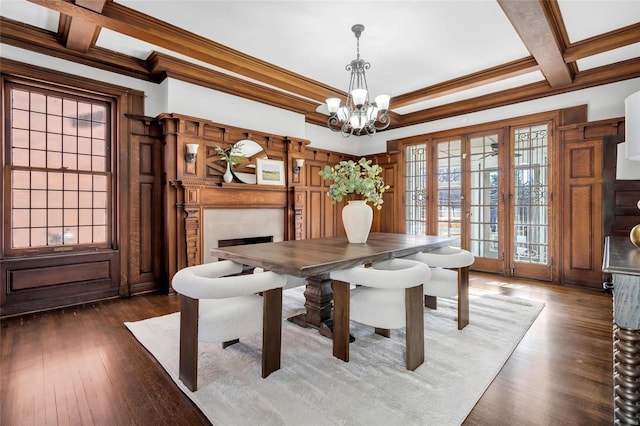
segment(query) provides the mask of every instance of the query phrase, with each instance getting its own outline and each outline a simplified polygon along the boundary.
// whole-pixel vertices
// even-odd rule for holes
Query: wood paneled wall
[[[284,213],[284,240],[293,239],[297,232],[300,238],[304,237],[304,205],[296,200],[295,188],[304,186],[307,174],[297,175],[293,173],[294,158],[305,158],[305,147],[309,142],[301,139],[265,133],[216,123],[209,120],[178,114],[161,114],[156,119],[162,130],[164,149],[163,231],[165,251],[164,259],[167,287],[170,292],[170,280],[178,270],[187,266],[199,264],[203,261],[203,215],[205,209],[258,208],[282,209]],[[284,161],[285,185],[281,186],[235,183],[225,183],[222,176],[226,170],[226,164],[216,152],[216,146],[228,150],[236,141],[250,139],[260,144],[270,159]],[[188,163],[185,158],[186,144],[199,144],[198,154],[195,163]],[[305,164],[303,171],[309,167]]]
[[[157,281],[153,265],[148,256],[143,259],[144,265],[136,265],[141,259],[135,236],[139,233],[139,220],[131,214],[138,201],[131,196],[138,186],[137,172],[139,168],[137,150],[130,143],[130,134],[135,131],[135,125],[129,115],[142,115],[144,106],[144,92],[101,82],[6,59],[0,62],[2,81],[17,79],[23,82],[64,92],[74,88],[73,92],[85,92],[89,96],[95,94],[113,101],[116,134],[113,147],[115,183],[114,192],[117,196],[115,202],[113,224],[114,242],[112,248],[96,251],[56,253],[44,256],[30,256],[8,257],[2,253],[0,265],[0,315],[6,316],[131,294],[133,285],[138,290],[155,288]],[[8,152],[4,135],[4,122],[2,122],[3,152]],[[2,221],[2,234],[9,232],[8,222]],[[4,186],[4,181],[0,178],[0,186]]]
[[[562,197],[563,201],[562,258],[561,283],[602,289],[603,276],[602,267],[604,237],[629,232],[634,215],[640,223],[640,212],[635,205],[640,196],[640,181],[615,181],[616,143],[624,139],[624,119],[620,118],[595,122],[585,122],[563,126],[559,128],[561,142],[563,146],[563,172]]]

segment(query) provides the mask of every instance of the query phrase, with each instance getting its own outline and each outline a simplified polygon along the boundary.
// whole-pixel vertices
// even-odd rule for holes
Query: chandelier
[[[364,25],[356,23],[351,29],[355,35],[357,43],[357,57],[344,67],[351,73],[349,87],[347,95],[346,104],[341,106],[339,98],[330,98],[326,100],[328,110],[330,114],[327,124],[330,129],[337,132],[341,132],[342,136],[348,137],[354,134],[358,136],[365,134],[372,136],[376,131],[386,129],[390,123],[388,112],[390,95],[378,95],[373,103],[369,101],[369,93],[365,74],[365,70],[370,69],[370,63],[360,58],[359,43],[359,38],[364,29]]]

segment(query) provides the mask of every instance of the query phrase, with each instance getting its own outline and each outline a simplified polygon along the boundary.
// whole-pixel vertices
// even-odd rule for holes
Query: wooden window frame
[[[60,252],[74,252],[91,251],[114,248],[115,237],[115,219],[114,214],[116,202],[115,197],[115,173],[116,167],[114,151],[115,120],[114,113],[116,109],[115,101],[107,97],[85,93],[71,89],[61,88],[54,85],[44,86],[40,84],[33,84],[30,80],[19,78],[7,78],[2,81],[4,94],[3,105],[5,129],[5,153],[4,158],[5,180],[3,184],[4,200],[3,221],[5,225],[3,244],[4,253],[8,256],[21,256],[33,254],[44,254]],[[58,96],[64,99],[100,103],[107,109],[106,125],[105,148],[107,159],[105,166],[105,171],[101,172],[62,168],[52,169],[48,167],[21,166],[13,164],[12,157],[12,138],[11,93],[12,89],[22,90],[27,92]],[[13,190],[12,179],[13,170],[31,171],[35,170],[47,173],[62,172],[78,173],[78,175],[107,176],[106,224],[105,241],[86,243],[64,244],[65,243],[23,247],[13,247],[13,230],[12,219],[13,205],[12,194]],[[96,225],[92,222],[92,228]]]

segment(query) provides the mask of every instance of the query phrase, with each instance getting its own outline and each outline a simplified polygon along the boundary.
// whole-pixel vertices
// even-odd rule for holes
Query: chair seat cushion
[[[422,261],[431,267],[456,268],[471,266],[474,263],[475,259],[474,255],[469,251],[453,247],[444,247],[437,250],[415,254],[408,257],[409,259]]]
[[[452,270],[440,268],[431,268],[431,277],[423,286],[423,291],[425,295],[440,297],[455,297],[458,293],[458,273],[456,270]]]
[[[406,326],[405,300],[405,289],[390,289],[366,287],[358,287],[351,291],[350,300],[350,318],[354,321],[374,327],[389,329],[401,328]]]
[[[205,342],[223,342],[241,338],[258,331],[262,329],[263,319],[263,300],[261,296],[253,294],[244,296],[222,299],[201,299],[199,303],[199,315],[198,340]]]

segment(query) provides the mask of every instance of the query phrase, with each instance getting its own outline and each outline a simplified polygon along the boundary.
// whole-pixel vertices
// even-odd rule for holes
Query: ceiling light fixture
[[[327,105],[330,115],[327,124],[330,129],[336,132],[340,131],[345,138],[354,134],[358,136],[365,134],[372,136],[376,131],[386,129],[390,123],[388,113],[390,95],[379,95],[375,98],[375,102],[369,102],[369,93],[365,74],[365,70],[370,69],[370,63],[360,58],[359,43],[359,38],[364,29],[364,25],[356,23],[351,29],[355,35],[357,42],[357,57],[345,66],[346,70],[351,72],[349,88],[345,105],[341,106],[339,98],[330,98],[326,100]]]

